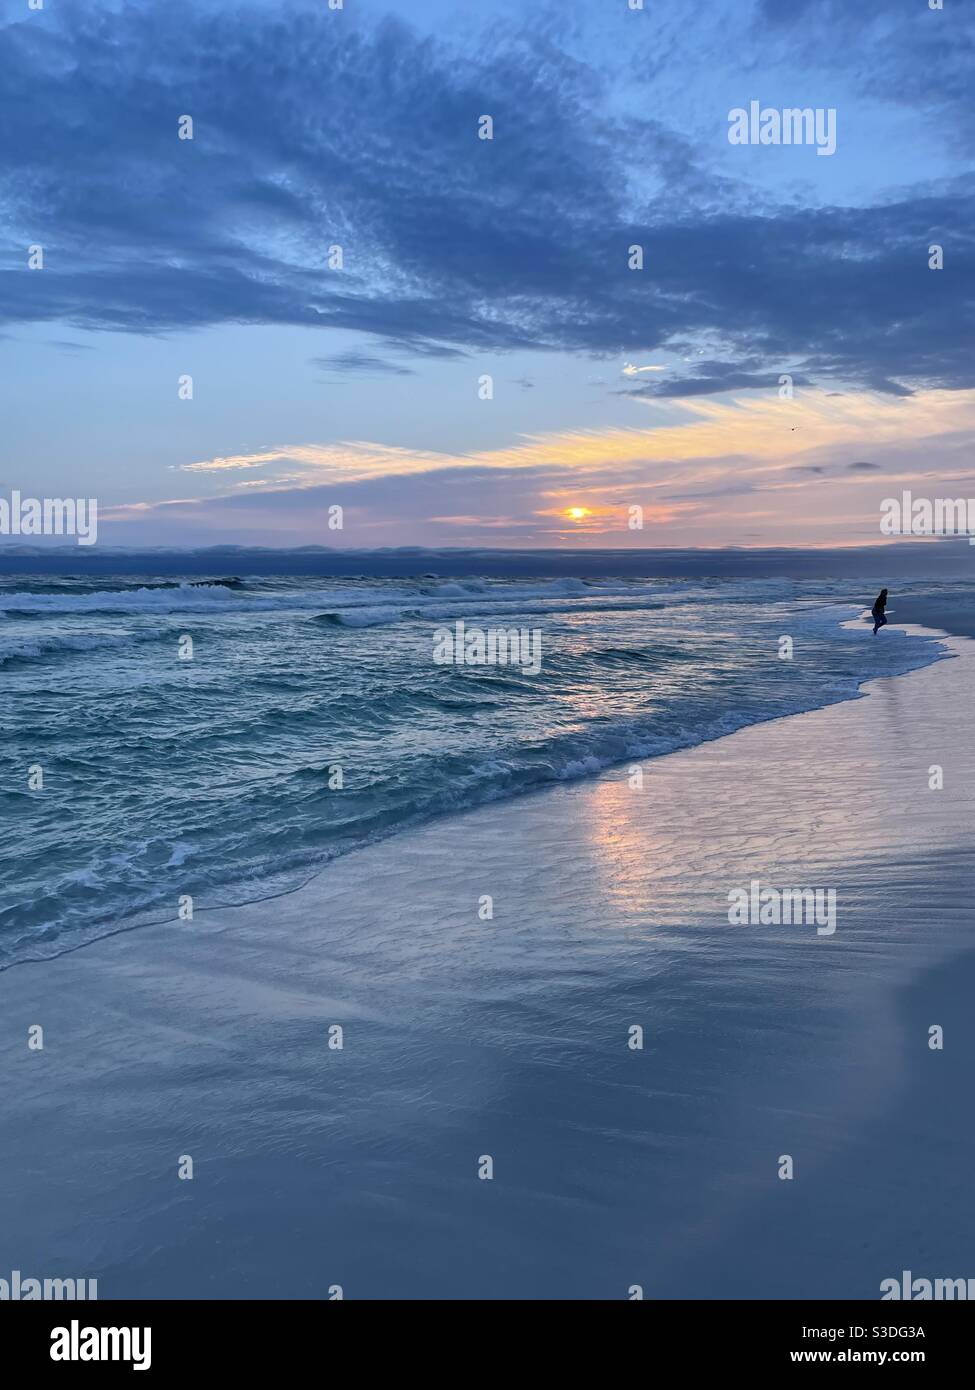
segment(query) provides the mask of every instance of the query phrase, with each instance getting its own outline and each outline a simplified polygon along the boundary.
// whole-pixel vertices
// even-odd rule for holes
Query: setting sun
[[[591,514],[590,509],[582,506],[574,506],[566,509],[566,516],[570,519],[578,521],[583,519]]]

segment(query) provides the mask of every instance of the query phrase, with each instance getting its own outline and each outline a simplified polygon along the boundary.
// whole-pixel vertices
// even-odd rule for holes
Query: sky
[[[710,0],[693,6],[673,0],[342,0],[166,0],[4,1],[0,6],[0,393],[4,439],[0,495],[96,497],[101,545],[257,545],[545,547],[858,546],[880,544],[881,500],[895,494],[975,497],[971,442],[975,411],[973,204],[975,5],[935,0]],[[751,105],[833,112],[835,152],[809,144],[730,143],[730,112]],[[931,246],[943,247],[943,268],[931,269]]]

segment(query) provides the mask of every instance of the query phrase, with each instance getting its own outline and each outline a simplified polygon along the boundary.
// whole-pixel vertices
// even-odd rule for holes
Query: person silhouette
[[[888,591],[885,587],[881,591],[874,603],[872,609],[872,616],[874,620],[873,634],[876,635],[880,627],[887,624],[888,620],[886,616],[885,609],[887,601]]]

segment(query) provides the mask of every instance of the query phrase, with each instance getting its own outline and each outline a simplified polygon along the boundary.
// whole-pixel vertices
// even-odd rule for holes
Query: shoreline
[[[822,697],[825,703],[805,704],[779,712],[766,714],[745,723],[712,728],[694,741],[651,754],[639,753],[617,758],[577,774],[558,776],[537,785],[487,796],[461,808],[425,813],[378,833],[309,867],[300,881],[281,887],[275,881],[274,871],[259,889],[254,884],[255,895],[220,903],[206,903],[195,908],[198,913],[235,911],[257,903],[270,903],[306,889],[350,853],[355,854],[472,811],[504,805],[580,783],[590,784],[634,762],[652,762],[716,742],[744,731],[863,698],[864,687],[878,676],[857,674],[854,690]],[[5,962],[0,957],[0,975],[24,965],[43,965],[105,940],[111,940],[131,932],[172,925],[178,921],[176,914],[157,915],[155,906],[123,918],[121,924],[85,939],[72,941],[48,955],[33,955]],[[952,634],[936,623],[925,623],[918,619],[890,623],[890,627],[917,627],[919,636],[938,638]],[[851,615],[840,625],[849,629],[861,626],[856,603],[836,600],[836,607],[848,607]],[[943,655],[930,657],[925,665],[933,665],[947,658]]]
[[[975,968],[966,921],[974,751],[964,740],[975,644],[950,638],[954,659],[868,682],[859,698],[747,727],[726,737],[641,763],[642,790],[620,769],[460,814],[351,853],[284,898],[199,913],[193,923],[141,928],[0,978],[0,1015],[9,1121],[0,1148],[7,1183],[0,1205],[0,1265],[98,1278],[101,1297],[324,1297],[335,1282],[352,1298],[618,1298],[637,1282],[649,1297],[866,1297],[901,1269],[964,1277],[958,1242],[970,1154],[957,1132],[955,1089],[933,1086],[910,1021],[944,1008],[953,1077],[969,1055],[959,1005]],[[771,883],[835,885],[840,907],[835,937],[806,928],[732,928],[721,920],[730,886],[757,878]],[[920,1246],[902,1215],[921,1203],[927,1215]],[[926,791],[928,766],[945,761],[945,791]],[[943,1154],[911,1129],[922,1109]],[[27,1028],[45,1027],[44,1052],[27,1051]],[[177,1179],[180,1155],[195,1157],[193,1182]],[[794,1156],[796,1180],[779,1180],[777,1159]],[[870,1199],[871,1164],[880,1166],[881,1207]],[[496,1162],[491,1182],[476,1176],[483,1155]],[[644,1028],[643,1049],[627,1046],[632,1025]],[[482,895],[493,896],[494,917],[478,917]]]
[[[896,600],[891,609],[896,615],[896,621],[891,621],[890,626],[918,626],[933,631],[942,631],[954,636],[975,638],[975,615],[967,597],[914,597],[909,594]]]

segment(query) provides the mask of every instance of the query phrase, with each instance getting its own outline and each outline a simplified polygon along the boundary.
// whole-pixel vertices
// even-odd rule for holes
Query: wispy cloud
[[[367,353],[350,351],[330,356],[310,358],[312,364],[328,371],[344,374],[359,374],[369,376],[384,375],[407,376],[416,375],[412,369],[380,357]]]
[[[806,392],[792,401],[768,398],[727,402],[692,400],[679,407],[679,417],[640,428],[568,431],[522,436],[506,447],[459,453],[420,451],[363,441],[286,445],[186,466],[236,483],[235,472],[271,464],[290,468],[284,478],[268,478],[265,485],[171,504],[107,510],[106,519],[180,525],[181,535],[200,526],[239,528],[256,505],[269,534],[304,543],[321,535],[320,515],[335,502],[346,508],[346,531],[324,537],[330,544],[441,543],[446,530],[455,544],[571,543],[715,545],[724,544],[876,544],[882,542],[877,518],[881,498],[902,486],[975,486],[969,441],[975,424],[975,392],[934,391],[906,397]],[[634,505],[642,509],[643,529],[634,533],[628,522]],[[865,467],[864,452],[884,455],[884,468]]]
[[[940,435],[963,434],[975,424],[975,392],[926,391],[901,399],[863,393],[840,395],[812,390],[790,401],[772,394],[729,402],[698,400],[682,402],[678,423],[555,432],[525,436],[508,447],[461,453],[416,450],[361,441],[313,444],[285,444],[252,454],[221,457],[185,464],[182,471],[208,473],[255,468],[285,460],[307,466],[309,486],[319,482],[322,474],[347,481],[390,474],[411,475],[448,467],[511,470],[549,467],[598,474],[637,464],[725,460],[724,469],[772,471],[815,465],[815,452],[840,447],[848,452],[861,444],[897,446]],[[693,474],[683,471],[684,482]]]

